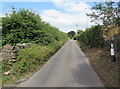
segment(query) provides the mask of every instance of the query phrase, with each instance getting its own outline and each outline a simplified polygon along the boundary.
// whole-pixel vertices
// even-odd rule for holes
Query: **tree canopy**
[[[92,18],[92,22],[94,22],[98,24],[98,23],[102,22],[105,27],[106,25],[106,27],[110,25],[115,25],[120,26],[120,0],[119,2],[115,2],[110,1],[106,2],[99,2],[95,3],[95,5],[90,9],[92,9],[92,13],[88,13],[87,16],[90,16],[88,17]]]
[[[70,38],[73,38],[76,33],[73,31],[71,31],[67,33]]]

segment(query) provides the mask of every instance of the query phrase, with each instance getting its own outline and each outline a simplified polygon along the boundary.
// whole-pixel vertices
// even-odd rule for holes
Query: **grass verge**
[[[116,56],[117,61],[115,62],[111,62],[110,50],[109,52],[108,48],[104,47],[100,48],[91,48],[85,45],[81,42],[77,42],[81,49],[88,58],[91,65],[95,71],[96,71],[100,78],[103,82],[106,87],[118,87],[120,83],[120,80],[118,74],[118,58],[120,58],[120,53],[117,53]]]
[[[2,84],[3,87],[9,86],[12,86],[18,81],[21,79],[25,79],[23,78],[31,76],[44,65],[51,55],[52,55],[58,50],[59,50],[66,41],[66,40],[62,41],[59,41],[58,43],[58,41],[47,46],[43,46],[36,44],[32,45],[29,47],[20,51],[18,54],[18,58],[17,58],[16,62],[11,62],[8,58],[7,60],[3,60],[3,64],[2,68],[3,74],[2,77],[3,76],[2,82],[3,86]],[[8,72],[8,74],[4,74],[6,72]]]
[[[0,89],[2,86],[2,61],[0,59]]]

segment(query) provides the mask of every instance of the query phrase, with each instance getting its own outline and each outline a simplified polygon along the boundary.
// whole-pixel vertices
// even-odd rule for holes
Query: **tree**
[[[90,9],[92,9],[92,13],[87,14],[87,17],[88,15],[91,19],[92,17],[92,22],[94,22],[98,24],[100,22],[102,22],[105,27],[107,27],[111,25],[113,25],[120,26],[120,2],[114,2],[111,1],[107,2],[99,2],[95,3],[95,5]]]
[[[71,31],[67,33],[70,38],[74,38],[73,37],[76,33],[73,31]]]

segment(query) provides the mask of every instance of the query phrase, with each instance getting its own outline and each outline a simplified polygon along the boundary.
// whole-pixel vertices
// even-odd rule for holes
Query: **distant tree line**
[[[73,31],[71,31],[67,33],[68,35],[68,37],[73,38],[74,37],[76,33]]]

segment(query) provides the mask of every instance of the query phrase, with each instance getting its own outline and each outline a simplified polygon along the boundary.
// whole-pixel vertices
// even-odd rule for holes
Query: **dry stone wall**
[[[17,57],[18,50],[19,52],[20,50],[28,47],[31,43],[27,43],[19,44],[21,43],[17,44],[14,46],[8,45],[8,44],[4,46],[3,47],[3,48],[0,52],[0,60],[9,59],[16,59]]]

